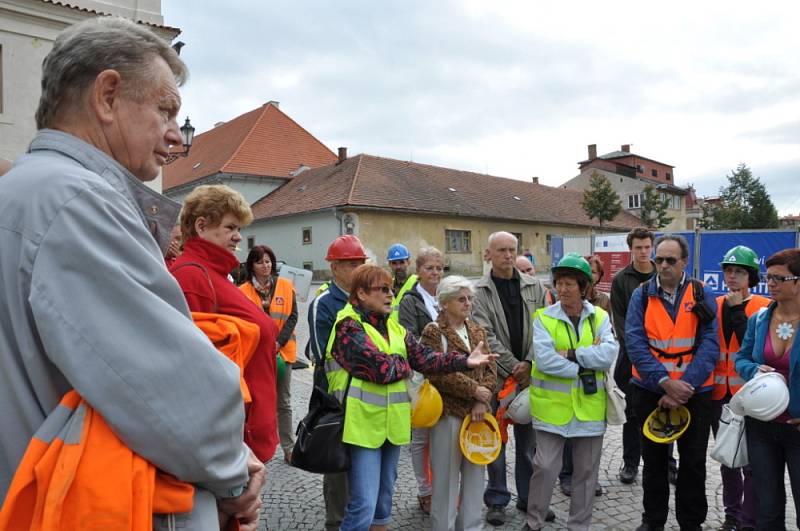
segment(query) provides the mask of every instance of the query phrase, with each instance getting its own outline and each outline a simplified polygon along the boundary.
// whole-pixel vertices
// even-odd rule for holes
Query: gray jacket
[[[492,353],[500,354],[497,363],[497,384],[496,391],[500,389],[514,367],[521,360],[516,358],[511,351],[511,343],[509,331],[500,299],[495,285],[491,278],[491,270],[475,283],[476,294],[474,299],[473,314],[473,320],[485,329],[489,348]],[[525,274],[519,274],[521,294],[524,302],[523,337],[523,345],[529,347],[524,359],[532,361],[534,357],[533,336],[533,317],[536,310],[545,306],[545,299],[546,289],[540,280]]]
[[[426,325],[433,321],[432,317],[429,313],[422,296],[416,289],[418,283],[404,294],[399,304],[399,322],[406,330],[410,332],[419,340]]]
[[[148,188],[109,156],[70,134],[45,129],[36,135],[28,151],[0,181],[0,452],[0,504],[4,499],[13,474],[30,440],[67,391],[74,388],[94,407],[129,447],[162,470],[202,488],[195,500],[195,513],[213,516],[214,522],[191,522],[192,529],[218,526],[212,493],[219,497],[237,495],[248,480],[246,461],[249,452],[242,442],[244,416],[237,366],[219,353],[191,320],[181,289],[166,268],[163,257],[180,206]]]

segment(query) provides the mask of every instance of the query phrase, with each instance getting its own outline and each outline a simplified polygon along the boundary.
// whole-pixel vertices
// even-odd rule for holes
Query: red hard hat
[[[342,260],[347,260],[366,259],[368,258],[360,241],[355,235],[343,235],[335,239],[328,248],[326,259],[327,261]]]

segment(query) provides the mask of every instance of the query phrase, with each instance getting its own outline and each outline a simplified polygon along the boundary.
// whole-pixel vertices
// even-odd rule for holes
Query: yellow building
[[[536,182],[517,180],[367,155],[359,155],[351,158],[342,157],[339,163],[303,172],[253,205],[255,223],[243,231],[248,248],[258,244],[271,245],[279,259],[291,265],[312,270],[319,276],[326,276],[328,267],[324,259],[327,245],[340,234],[355,234],[360,238],[372,260],[379,265],[386,265],[386,251],[391,244],[401,242],[408,246],[413,255],[420,247],[435,246],[444,252],[450,273],[480,274],[483,269],[482,255],[489,233],[502,230],[516,234],[520,241],[520,252],[530,248],[541,271],[550,267],[550,237],[557,235],[587,235],[601,227],[586,216],[581,207],[582,192],[540,185]],[[627,231],[639,224],[638,218],[625,212],[603,226],[604,231]]]

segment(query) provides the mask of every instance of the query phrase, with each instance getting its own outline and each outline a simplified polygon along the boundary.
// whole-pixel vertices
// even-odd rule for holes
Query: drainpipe
[[[342,215],[338,208],[339,207],[333,207],[332,211],[335,218],[337,219],[339,228],[339,235],[341,236],[345,234],[343,228],[343,226]]]

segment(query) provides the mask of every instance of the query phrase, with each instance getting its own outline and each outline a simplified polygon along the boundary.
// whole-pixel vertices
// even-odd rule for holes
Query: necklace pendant
[[[786,341],[792,337],[794,333],[794,328],[791,323],[787,322],[783,322],[777,326],[775,330],[777,335],[781,340]]]

